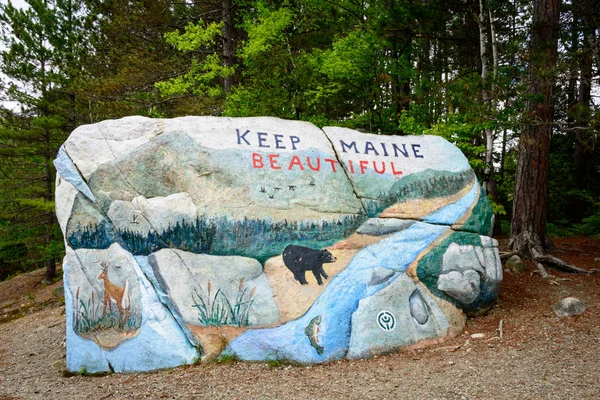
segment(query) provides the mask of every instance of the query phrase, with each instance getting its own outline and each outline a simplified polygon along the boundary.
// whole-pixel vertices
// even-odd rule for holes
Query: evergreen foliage
[[[159,233],[155,232],[140,233],[127,230],[115,232],[105,224],[81,227],[69,233],[68,242],[73,249],[85,248],[106,249],[115,241],[136,255],[147,255],[164,248],[174,248],[200,254],[225,255],[237,255],[255,258],[262,262],[271,257],[282,253],[284,248],[290,244],[300,244],[317,248],[325,247],[353,234],[365,218],[359,215],[349,215],[330,221],[289,221],[275,222],[264,219],[256,219],[232,220],[226,217],[211,217],[204,215],[199,217],[193,222],[181,221]]]
[[[60,232],[57,228],[53,198],[55,178],[52,162],[60,145],[77,123],[75,115],[74,90],[75,81],[80,74],[81,68],[78,64],[84,39],[79,12],[82,6],[80,1],[53,1],[29,0],[27,9],[18,9],[9,4],[0,4],[0,37],[5,47],[0,53],[2,60],[0,71],[6,78],[6,99],[19,105],[18,111],[6,108],[0,109],[0,216],[0,249],[14,246],[18,249],[27,248],[25,253],[12,251],[6,259],[6,252],[1,252],[0,265],[13,264],[9,269],[28,269],[38,266],[46,266],[46,281],[54,279],[56,262],[64,253]]]
[[[395,202],[399,203],[410,200],[422,198],[427,199],[452,195],[465,188],[468,184],[473,182],[474,176],[472,170],[467,170],[457,173],[448,171],[428,170],[410,175],[396,182],[393,186],[390,193],[395,197]]]
[[[369,217],[375,217],[385,209],[395,204],[416,199],[428,199],[449,196],[457,193],[469,184],[473,182],[474,176],[472,171],[468,170],[456,173],[447,171],[440,171],[428,169],[418,173],[412,174],[397,181],[392,187],[388,193],[380,193],[377,200],[371,199],[363,199]]]
[[[531,37],[532,1],[489,0],[408,2],[375,0],[371,2],[299,0],[277,2],[269,0],[184,2],[171,0],[27,0],[28,7],[19,10],[6,1],[0,4],[1,57],[0,110],[0,279],[21,270],[45,265],[50,273],[64,250],[52,209],[55,174],[51,163],[60,144],[77,125],[130,115],[173,117],[185,115],[272,116],[310,121],[318,125],[338,125],[384,134],[432,134],[446,137],[464,152],[499,213],[512,210],[517,155],[516,146],[523,128],[536,122],[523,117],[526,103],[534,99],[527,92],[527,68],[531,60],[527,53]],[[592,95],[598,90],[600,2],[587,0],[565,0],[561,6],[557,65],[538,72],[555,77],[549,183],[549,221],[562,230],[589,232],[600,213],[600,148],[597,144],[599,122],[598,99]],[[372,204],[372,214],[386,204]],[[130,235],[131,246],[142,246]],[[97,242],[113,240],[101,235]]]

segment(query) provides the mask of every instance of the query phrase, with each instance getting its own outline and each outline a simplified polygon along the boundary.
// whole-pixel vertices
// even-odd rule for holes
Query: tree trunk
[[[401,113],[409,109],[410,101],[410,78],[404,73],[400,77],[400,70],[406,65],[411,65],[412,42],[412,38],[407,38],[405,43],[399,43],[399,38],[396,36],[392,36],[391,41],[392,65],[391,83],[392,97],[394,108],[393,122],[394,128],[390,131],[395,134],[398,133],[397,129]],[[402,50],[398,49],[401,45]]]
[[[223,27],[223,63],[225,67],[231,67],[235,65],[235,52],[234,29],[233,7],[232,0],[222,0],[222,18],[224,26]],[[225,77],[223,83],[223,89],[225,94],[230,92],[232,85],[232,77]]]
[[[595,29],[590,22],[590,15],[593,11],[590,7],[590,3],[584,0],[573,0],[573,25],[571,33],[571,45],[570,77],[568,91],[568,104],[567,123],[570,128],[568,132],[573,142],[573,176],[576,190],[585,190],[587,186],[586,175],[588,152],[594,136],[590,128],[591,122],[591,112],[590,107],[591,95],[593,52],[590,38],[595,35]],[[588,203],[584,198],[578,196],[571,199],[568,214],[570,220],[578,222],[585,216]],[[577,87],[577,78],[579,78],[579,84]],[[580,45],[580,39],[584,40]]]
[[[52,159],[47,152],[44,156],[45,160],[44,172],[45,190],[44,200],[51,203],[53,200],[54,179],[52,170],[50,166]],[[45,225],[44,242],[48,249],[54,240],[53,234],[53,230],[55,222],[55,216],[54,212],[47,212],[45,218],[46,220]],[[52,257],[45,261],[46,272],[45,273],[44,281],[49,283],[53,281],[56,276],[56,260]],[[50,133],[46,131],[44,137],[47,143],[49,147],[51,143]]]
[[[483,0],[479,0],[479,11],[480,11],[478,16],[474,16],[479,28],[480,44],[481,76],[482,80],[486,80],[488,75],[487,62],[487,37],[485,29],[485,16],[484,9]]]
[[[519,147],[519,157],[516,176],[511,233],[509,244],[513,251],[534,258],[553,248],[546,231],[547,213],[547,196],[550,144],[552,125],[552,94],[555,81],[555,69],[557,57],[557,49],[560,0],[534,0],[533,9],[532,32],[529,53],[530,59],[528,69],[529,88],[526,109],[525,122],[522,126]]]
[[[492,48],[493,68],[493,73],[494,81],[496,80],[498,73],[498,60],[497,41],[496,36],[495,25],[492,10],[490,6],[488,6],[489,17],[490,23],[490,32]]]
[[[485,28],[485,16],[483,0],[479,0],[479,16],[474,16],[479,27],[480,45],[481,74],[482,88],[481,99],[484,105],[485,113],[483,118],[488,118],[491,110],[493,106],[489,89],[488,78],[487,43],[487,36]],[[486,147],[485,164],[483,182],[484,191],[489,194],[492,186],[493,172],[493,141],[494,137],[492,129],[488,127],[484,129],[484,136]],[[494,61],[496,62],[497,58],[497,54],[495,50],[495,45],[494,30],[493,25],[491,26],[493,49],[494,47]],[[492,14],[490,9],[490,24]],[[494,64],[494,73],[496,73],[496,67]]]
[[[513,206],[513,215],[509,245],[515,253],[528,256],[536,262],[550,265],[570,272],[585,273],[592,272],[571,265],[545,252],[554,248],[546,232],[549,156],[552,125],[552,94],[555,81],[555,69],[557,57],[558,29],[560,0],[534,0],[533,11],[531,43],[529,53],[530,60],[528,68],[529,94],[526,109],[525,122],[522,127]]]
[[[581,71],[579,88],[577,98],[577,110],[575,119],[576,133],[574,165],[575,181],[577,189],[585,189],[586,185],[585,175],[586,167],[587,150],[593,146],[591,144],[594,139],[594,134],[591,128],[591,122],[592,116],[591,107],[591,93],[593,74],[593,39],[595,29],[592,25],[588,14],[591,10],[581,9],[581,16],[583,23],[583,41],[582,52],[580,58],[580,71]]]
[[[488,3],[488,8],[490,28],[490,37],[492,49],[493,71],[493,79],[491,89],[492,94],[488,95],[491,109],[495,116],[497,112],[497,105],[493,95],[496,90],[497,77],[499,65],[498,62],[498,50],[494,19],[491,7]],[[489,128],[486,131],[486,142],[487,146],[486,161],[486,167],[489,171],[489,189],[488,193],[492,194],[495,201],[497,201],[497,192],[494,180],[493,157],[493,141],[497,135]],[[496,218],[497,225],[499,225],[499,218]]]

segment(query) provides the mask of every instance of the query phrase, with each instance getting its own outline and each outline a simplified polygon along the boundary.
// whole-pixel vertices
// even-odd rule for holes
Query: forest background
[[[76,126],[132,115],[167,118],[185,115],[268,116],[309,121],[319,126],[336,125],[381,134],[430,134],[443,136],[463,150],[487,191],[496,215],[495,232],[508,234],[522,210],[514,209],[516,176],[535,169],[545,173],[540,184],[524,184],[544,199],[532,214],[543,214],[540,227],[530,222],[540,236],[532,258],[551,248],[546,235],[600,234],[600,151],[596,145],[599,131],[600,3],[595,0],[438,0],[297,0],[281,1],[259,0],[180,1],[168,0],[27,0],[26,7],[15,7],[5,0],[0,3],[0,104],[0,281],[24,270],[46,267],[48,281],[54,278],[56,262],[64,255],[63,239],[54,214],[54,159],[59,147]],[[547,140],[521,141],[542,149],[548,160],[533,158],[518,147],[520,137],[545,128]],[[539,81],[548,84],[547,94],[537,89]],[[535,112],[545,108],[550,111],[543,119]]]

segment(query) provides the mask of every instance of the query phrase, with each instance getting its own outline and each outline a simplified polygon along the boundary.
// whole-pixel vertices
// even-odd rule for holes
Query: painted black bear
[[[322,275],[326,280],[328,277],[323,268],[323,263],[331,263],[336,261],[336,259],[328,250],[318,250],[306,247],[295,245],[288,245],[283,252],[283,260],[285,265],[293,274],[295,279],[304,285],[308,283],[305,278],[305,271],[312,271],[319,285],[323,284],[321,277]]]

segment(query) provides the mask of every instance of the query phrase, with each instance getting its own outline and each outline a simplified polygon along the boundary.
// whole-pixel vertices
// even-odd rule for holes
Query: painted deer
[[[112,303],[115,302],[119,311],[120,318],[124,318],[125,322],[128,318],[130,305],[128,281],[126,279],[124,287],[119,287],[111,282],[108,277],[108,264],[105,262],[100,262],[102,271],[98,277],[98,279],[104,281],[104,308],[103,312],[105,315],[107,307],[112,311]]]

